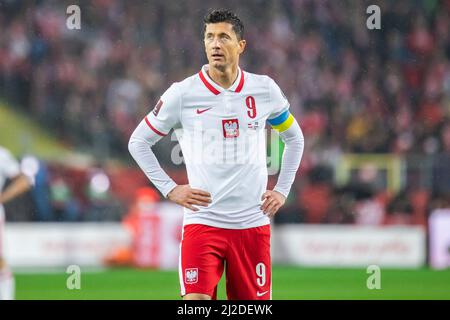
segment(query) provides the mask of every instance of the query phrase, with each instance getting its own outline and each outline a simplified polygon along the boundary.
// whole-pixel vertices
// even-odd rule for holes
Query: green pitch
[[[319,269],[275,266],[273,270],[273,299],[450,299],[450,270],[436,271],[427,269],[411,270],[381,269],[381,289],[369,290],[366,285],[367,279],[370,275],[366,273],[366,269]],[[66,286],[66,282],[69,275],[64,273],[16,273],[16,299],[179,299],[178,273],[174,271],[165,271],[122,269],[110,269],[97,272],[81,272],[81,289],[68,290]],[[219,286],[219,299],[226,298],[223,278]]]

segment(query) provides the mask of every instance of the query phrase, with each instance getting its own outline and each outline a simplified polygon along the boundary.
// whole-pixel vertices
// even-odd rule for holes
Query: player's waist
[[[233,167],[221,169],[222,168],[215,168],[211,169],[206,167],[196,168],[187,166],[189,183],[191,187],[203,190],[209,192],[212,196],[212,201],[217,204],[228,203],[239,201],[247,202],[246,198],[251,201],[258,201],[267,186],[267,167],[249,168]]]
[[[245,229],[270,224],[270,220],[257,206],[251,210],[232,212],[234,211],[226,212],[219,212],[211,210],[201,210],[194,212],[188,209],[184,209],[184,218],[183,225],[194,224],[203,224],[219,228],[238,229]]]

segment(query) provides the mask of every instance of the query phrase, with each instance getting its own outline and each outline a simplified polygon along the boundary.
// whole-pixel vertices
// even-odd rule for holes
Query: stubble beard
[[[213,61],[211,65],[214,68],[221,72],[225,72],[226,68],[226,64],[221,62]]]

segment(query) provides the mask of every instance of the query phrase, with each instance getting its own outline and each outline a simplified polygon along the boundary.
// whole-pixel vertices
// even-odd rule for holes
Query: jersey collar
[[[200,71],[199,74],[200,79],[209,90],[216,95],[217,95],[224,91],[232,91],[238,93],[242,90],[244,83],[244,73],[238,66],[238,74],[237,78],[230,88],[226,89],[225,89],[213,81],[209,76],[207,72],[209,66],[208,65],[204,65]]]

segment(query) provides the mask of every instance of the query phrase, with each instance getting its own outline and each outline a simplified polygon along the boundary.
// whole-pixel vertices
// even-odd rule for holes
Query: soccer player
[[[5,218],[4,213],[3,204],[15,198],[30,189],[33,183],[33,179],[25,174],[21,173],[19,164],[7,149],[0,147],[0,300],[10,300],[14,299],[15,288],[13,275],[7,265],[3,255],[3,243]],[[12,181],[5,190],[3,190],[4,184],[6,179],[11,179]]]
[[[243,24],[235,14],[227,10],[211,10],[204,19],[204,43],[208,64],[203,66],[199,73],[173,84],[161,97],[155,107],[141,122],[132,134],[129,143],[129,151],[146,175],[166,198],[184,207],[184,224],[180,249],[179,272],[181,295],[185,299],[216,299],[217,285],[225,269],[227,295],[228,299],[271,299],[270,220],[285,202],[301,161],[304,144],[303,134],[296,120],[289,111],[289,103],[277,84],[268,76],[244,72],[239,66],[239,57],[244,51],[247,42],[243,38]],[[186,165],[189,185],[178,185],[162,170],[151,148],[155,143],[168,134],[171,129],[175,129]],[[267,174],[265,134],[264,128],[267,120],[277,131],[285,144],[280,173],[274,190],[267,190]]]

